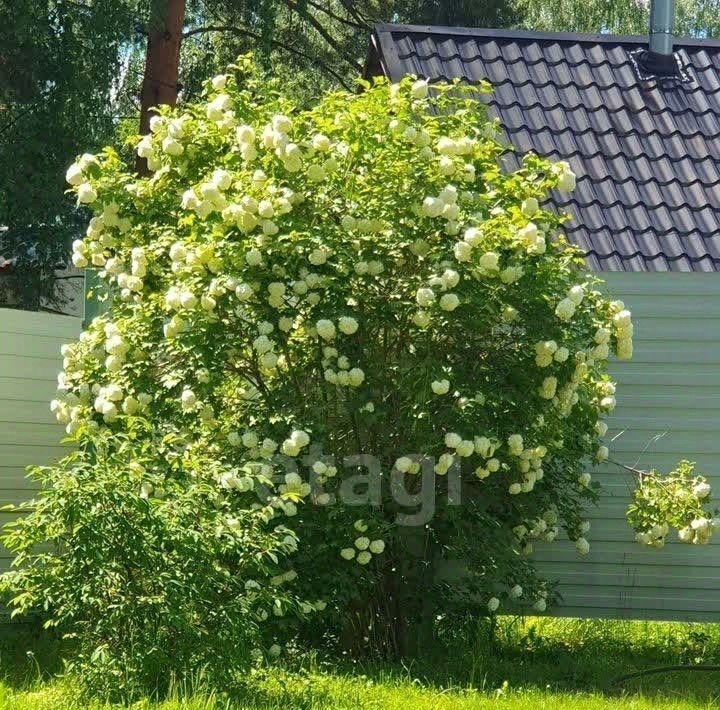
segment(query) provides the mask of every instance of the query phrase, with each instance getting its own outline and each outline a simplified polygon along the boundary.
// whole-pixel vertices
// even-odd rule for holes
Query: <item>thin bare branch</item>
[[[312,26],[325,41],[338,55],[342,57],[361,74],[364,68],[343,50],[332,36],[313,15],[305,10],[301,11],[294,0],[283,0],[284,4],[291,10],[296,12]]]
[[[258,41],[262,41],[262,36],[258,33],[252,31],[241,27],[225,25],[213,25],[195,28],[184,33],[183,38],[187,39],[193,36],[215,32],[222,33],[226,33],[249,37]],[[303,58],[315,64],[328,74],[335,78],[346,90],[351,91],[351,87],[347,84],[343,77],[332,69],[322,61],[280,41],[272,39],[270,42],[272,46]]]
[[[335,20],[350,27],[364,31],[368,31],[371,27],[370,23],[360,23],[343,17],[335,13],[331,10],[312,0],[307,0],[308,4]]]

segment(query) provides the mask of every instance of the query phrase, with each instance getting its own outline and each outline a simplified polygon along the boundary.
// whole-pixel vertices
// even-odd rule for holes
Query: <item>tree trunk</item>
[[[141,95],[140,134],[148,134],[152,108],[163,104],[174,106],[177,100],[180,51],[183,24],[185,17],[185,0],[160,0],[161,4],[149,27],[146,62]],[[145,159],[138,159],[137,170],[141,175],[147,175],[147,167]]]

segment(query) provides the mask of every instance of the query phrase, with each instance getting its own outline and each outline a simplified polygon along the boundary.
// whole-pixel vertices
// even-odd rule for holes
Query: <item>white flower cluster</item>
[[[616,354],[619,359],[624,360],[628,360],[632,358],[633,352],[633,324],[631,318],[631,312],[624,308],[623,302],[615,302],[614,306],[617,311],[613,318],[613,323],[615,327],[615,336],[617,340]]]
[[[535,360],[536,365],[541,368],[549,367],[554,362],[559,363],[563,363],[567,361],[569,356],[569,350],[565,347],[559,347],[555,341],[552,340],[548,341],[542,341],[536,344],[535,350],[536,355]]]
[[[114,201],[102,205],[102,211],[91,219],[86,230],[86,238],[75,240],[72,246],[73,250],[72,261],[77,268],[85,268],[91,266],[100,268],[105,267],[106,273],[110,276],[116,277],[124,272],[124,266],[118,259],[111,256],[113,249],[118,245],[118,238],[129,231],[133,227],[130,218],[119,216],[119,206]],[[142,277],[131,274],[124,274],[125,283],[119,284],[121,288],[131,292],[140,292],[143,286]]]
[[[298,473],[289,473],[285,475],[285,483],[280,485],[279,489],[280,493],[286,496],[295,496],[301,498],[308,496],[311,492],[311,488],[310,484],[304,481]]]
[[[257,433],[252,430],[248,430],[241,434],[237,431],[230,431],[227,435],[227,442],[234,448],[244,447],[247,451],[247,455],[252,459],[268,459],[274,455],[279,447],[279,443],[270,437],[266,437],[261,440]],[[264,469],[260,472],[266,475],[269,473],[269,469]]]
[[[580,285],[574,285],[568,292],[567,296],[558,302],[555,311],[557,317],[561,320],[567,322],[571,320],[575,314],[576,309],[582,302],[585,296],[585,289]]]
[[[558,177],[558,189],[562,192],[572,192],[576,186],[576,175],[571,169],[568,163],[564,161],[559,161],[553,164],[553,171]]]
[[[528,254],[536,254],[540,255],[546,252],[547,247],[545,235],[540,231],[534,222],[530,221],[523,227],[519,230],[517,236],[521,245]]]
[[[344,559],[349,561],[355,559],[359,565],[367,565],[371,560],[373,555],[379,555],[383,553],[385,549],[385,542],[381,539],[376,539],[371,541],[369,537],[362,535],[354,540],[354,547],[349,547],[343,548],[340,552],[340,556]],[[355,530],[361,533],[367,532],[368,527],[364,520],[360,519],[355,521],[354,526]]]
[[[708,544],[713,534],[720,528],[720,518],[714,518],[701,517],[693,519],[688,527],[681,528],[678,532],[678,539],[682,542],[700,545]],[[648,544],[653,544],[654,540]]]
[[[518,525],[513,528],[513,533],[519,545],[521,545],[520,550],[524,555],[530,555],[533,551],[533,542],[536,540],[547,542],[553,542],[557,537],[559,530],[557,526],[558,518],[557,512],[553,509],[549,509],[540,517]]]
[[[89,168],[98,164],[95,156],[91,154],[83,154],[78,160],[69,167],[66,173],[66,179],[69,184],[77,189],[78,204],[92,204],[97,198],[97,193],[95,189],[89,181]]]
[[[68,351],[64,391],[52,405],[57,416],[74,432],[87,423],[122,431],[123,419],[154,403],[168,429],[183,435],[183,462],[199,452],[217,462],[201,472],[215,484],[223,536],[241,539],[247,513],[258,513],[267,524],[283,513],[299,526],[326,514],[341,481],[328,455],[350,454],[357,441],[391,438],[395,448],[376,452],[402,475],[416,476],[432,455],[436,477],[458,468],[471,484],[512,512],[516,543],[510,553],[529,553],[536,540],[553,541],[559,533],[558,513],[580,504],[592,479],[577,466],[560,491],[547,461],[570,439],[587,455],[603,461],[609,452],[596,441],[608,428],[598,418],[615,408],[615,389],[603,372],[614,343],[619,357],[632,355],[632,322],[623,304],[604,301],[591,276],[579,274],[558,256],[568,248],[556,235],[562,220],[539,206],[552,186],[572,190],[576,178],[566,163],[550,166],[536,156],[525,159],[530,168],[511,177],[497,171],[497,126],[429,112],[425,104],[444,91],[420,79],[386,91],[391,102],[406,101],[394,116],[375,114],[366,94],[346,97],[353,110],[336,103],[305,112],[274,96],[261,111],[236,85],[237,67],[207,83],[208,101],[183,113],[162,110],[137,148],[153,174],[140,180],[127,176],[110,153],[82,158],[67,172],[80,200],[95,211],[86,236],[73,247],[77,266],[98,268],[121,315],[95,325],[77,352]],[[492,614],[506,597],[545,610],[546,596],[532,578],[516,570],[504,580],[491,580],[484,596]],[[385,532],[359,519],[340,557],[366,565],[392,542]],[[283,473],[260,502],[256,496],[280,472],[276,454],[293,458],[299,472]],[[295,572],[279,565],[270,583],[277,588],[292,580]],[[543,479],[544,505],[538,509],[529,495]],[[587,552],[583,526],[571,533],[579,552]],[[153,398],[135,390],[139,379],[153,382]],[[509,382],[529,382],[525,392],[508,397]],[[477,175],[483,175],[482,189],[473,187]],[[284,546],[294,554],[297,537]]]
[[[152,396],[144,392],[135,393],[125,392],[120,384],[113,382],[102,386],[97,382],[91,386],[82,380],[81,348],[76,345],[63,345],[61,351],[63,358],[63,370],[58,377],[58,397],[51,402],[51,409],[58,421],[66,425],[67,434],[73,435],[84,425],[93,428],[97,426],[91,415],[93,411],[101,415],[105,424],[114,423],[120,414],[134,415],[142,411],[152,400]],[[117,324],[96,318],[90,329],[81,335],[80,346],[91,346],[90,355],[96,363],[102,362],[108,374],[117,376],[124,366],[130,347]]]
[[[457,234],[458,224],[458,220],[460,216],[460,207],[458,203],[458,192],[456,187],[452,185],[448,185],[435,196],[429,196],[424,199],[422,204],[417,211],[419,215],[433,219],[438,218],[444,219],[447,223],[445,229],[446,233],[453,234]]]
[[[532,606],[533,610],[539,612],[544,612],[547,607],[547,600],[548,593],[543,590],[538,590],[538,596]],[[509,599],[514,601],[521,598],[524,593],[524,589],[519,583],[509,589],[508,594]],[[497,612],[501,605],[500,599],[494,595],[488,601],[486,606],[491,615]]]

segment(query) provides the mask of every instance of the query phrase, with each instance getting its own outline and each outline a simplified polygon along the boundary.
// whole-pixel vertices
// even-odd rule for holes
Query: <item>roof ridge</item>
[[[607,33],[588,33],[554,32],[511,29],[503,29],[441,26],[382,23],[378,23],[373,27],[376,34],[385,33],[402,32],[410,34],[442,34],[448,36],[464,36],[485,37],[517,40],[554,41],[559,42],[648,45],[649,35],[616,35]],[[674,43],[676,47],[700,47],[720,50],[720,40],[678,36],[674,36]]]

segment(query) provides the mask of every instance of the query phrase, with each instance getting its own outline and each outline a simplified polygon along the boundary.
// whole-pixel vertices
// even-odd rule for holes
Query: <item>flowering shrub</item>
[[[249,647],[280,653],[297,622],[324,632],[351,633],[402,649],[408,625],[465,602],[486,604],[489,613],[527,608],[543,611],[552,598],[552,587],[535,573],[530,556],[535,541],[553,541],[563,527],[582,555],[589,551],[582,506],[597,495],[584,468],[607,457],[604,416],[615,407],[614,386],[604,371],[611,352],[624,359],[632,355],[632,321],[622,302],[607,300],[562,232],[563,217],[540,207],[551,189],[572,190],[576,179],[568,166],[527,155],[515,173],[499,168],[506,147],[474,96],[489,86],[433,85],[407,78],[394,87],[380,81],[360,94],[330,93],[311,110],[297,111],[283,96],[278,82],[261,80],[246,57],[207,84],[207,101],[174,112],[163,107],[136,148],[151,170],[150,178],[136,178],[110,149],[80,158],[67,173],[78,200],[95,211],[85,238],[74,245],[75,266],[98,268],[109,310],[63,351],[65,362],[54,410],[79,449],[56,468],[36,472],[47,491],[7,540],[22,556],[8,582],[20,611],[45,603],[55,622],[84,639],[87,664],[97,661],[96,648],[120,662],[132,638],[113,636],[113,625],[124,619],[136,639],[151,639],[164,667],[174,667],[168,639],[197,646],[190,663],[224,653],[210,638],[243,628]],[[439,575],[443,557],[463,561],[459,576]],[[34,553],[31,543],[43,538],[61,544],[55,552]]]
[[[633,493],[633,502],[627,510],[628,523],[636,530],[636,540],[641,544],[659,548],[664,546],[671,527],[676,529],[679,541],[691,544],[707,544],[720,524],[720,520],[705,509],[711,498],[711,487],[704,476],[695,475],[693,462],[682,460],[675,470],[664,476],[654,472],[637,472],[639,482]]]

